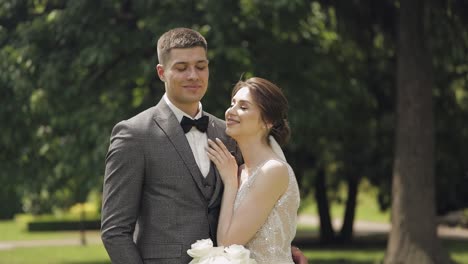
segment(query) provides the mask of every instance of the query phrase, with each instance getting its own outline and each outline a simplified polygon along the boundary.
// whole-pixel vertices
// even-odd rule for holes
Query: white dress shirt
[[[187,139],[190,146],[196,162],[203,176],[205,177],[208,175],[210,167],[210,161],[206,152],[207,142],[207,134],[200,131],[194,127],[188,132],[184,134]],[[175,106],[169,99],[165,93],[163,98],[175,115],[179,123],[180,123],[184,115],[188,118],[194,119],[188,115],[184,112]],[[199,103],[199,110],[195,118],[196,120],[202,116],[202,105],[203,104]]]

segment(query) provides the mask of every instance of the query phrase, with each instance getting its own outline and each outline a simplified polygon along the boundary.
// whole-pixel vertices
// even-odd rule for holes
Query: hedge
[[[85,230],[99,230],[101,225],[100,220],[87,220],[83,221],[75,220],[51,220],[47,221],[43,220],[36,220],[29,222],[27,226],[29,231],[70,231],[72,230],[74,231],[81,230],[83,226]]]

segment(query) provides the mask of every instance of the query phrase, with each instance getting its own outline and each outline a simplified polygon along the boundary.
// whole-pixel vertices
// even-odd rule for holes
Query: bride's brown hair
[[[287,118],[288,102],[282,91],[278,86],[267,80],[259,77],[253,77],[244,81],[240,80],[234,87],[232,92],[231,99],[242,87],[247,87],[251,93],[254,101],[257,104],[261,111],[261,116],[264,123],[272,125],[267,136],[272,135],[278,143],[278,144],[282,146],[287,143],[290,137],[290,129]]]

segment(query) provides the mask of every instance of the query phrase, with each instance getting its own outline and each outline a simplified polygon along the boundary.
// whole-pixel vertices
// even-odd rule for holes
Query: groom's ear
[[[165,78],[164,73],[165,73],[164,66],[162,64],[158,64],[156,67],[156,70],[157,74],[159,77],[161,81],[165,82]]]

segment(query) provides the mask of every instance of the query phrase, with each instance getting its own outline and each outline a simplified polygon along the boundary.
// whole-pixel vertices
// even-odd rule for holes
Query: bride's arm
[[[234,214],[234,203],[238,188],[237,173],[237,164],[234,171],[233,161],[234,159],[221,142],[210,142],[210,147],[208,155],[218,168],[225,186],[218,225],[217,240],[219,245],[228,245],[235,244],[244,245],[249,241],[265,222],[275,204],[281,195],[286,191],[289,179],[286,165],[278,161],[270,161],[263,165],[251,187]]]
[[[223,182],[224,186],[223,196],[222,200],[220,213],[218,221],[217,236],[217,241],[219,245],[223,245],[219,239],[226,230],[232,218],[234,204],[238,189],[239,183],[238,170],[238,166],[234,156],[230,153],[222,142],[218,138],[215,142],[209,139],[208,142],[207,154],[210,159],[216,166]]]
[[[230,221],[221,223],[223,230],[219,233],[220,229],[218,226],[218,242],[223,245],[239,244],[244,245],[251,240],[257,231],[262,227],[281,195],[285,192],[288,185],[288,172],[287,168],[283,163],[276,161],[270,161],[263,165],[246,195],[237,208],[235,214],[231,213]]]

